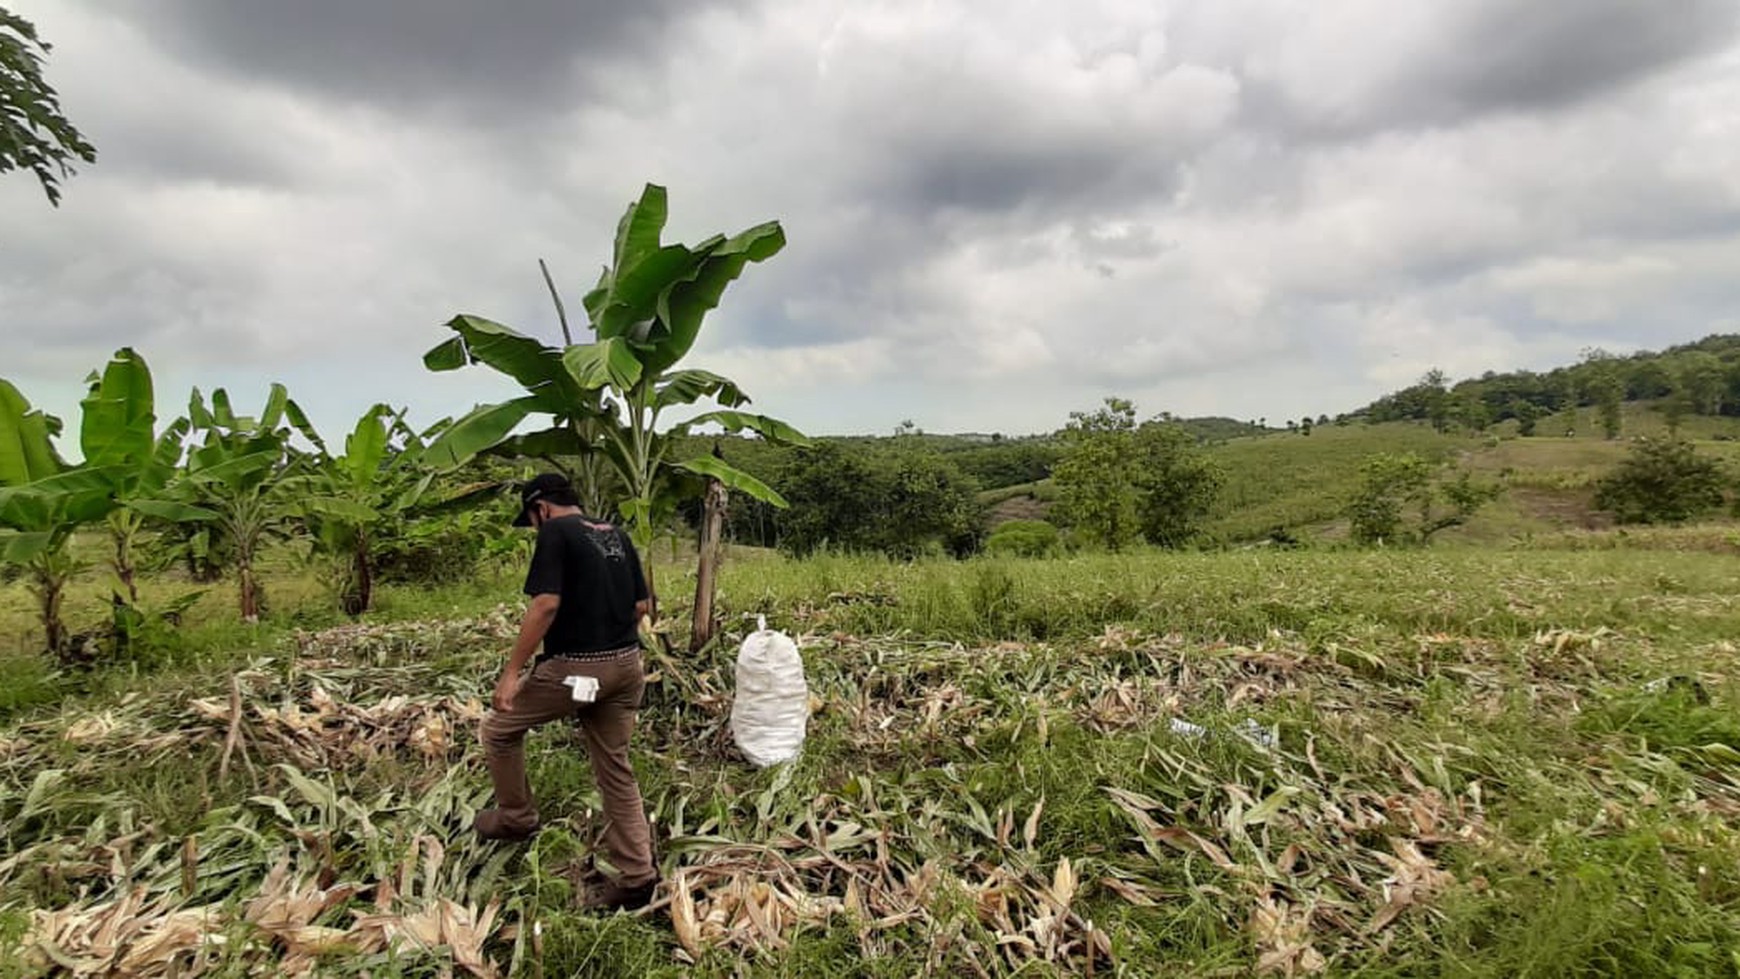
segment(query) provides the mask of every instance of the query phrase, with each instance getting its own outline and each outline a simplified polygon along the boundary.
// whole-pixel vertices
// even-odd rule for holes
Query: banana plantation
[[[484,364],[523,386],[525,395],[416,430],[401,411],[380,403],[365,411],[341,445],[328,445],[282,385],[274,384],[257,414],[239,415],[226,391],[192,392],[185,415],[161,422],[151,371],[138,351],[125,347],[90,377],[77,428],[78,464],[69,464],[56,446],[67,424],[34,408],[17,386],[0,378],[0,561],[29,577],[47,654],[65,662],[100,654],[74,641],[61,613],[68,580],[80,567],[67,548],[76,534],[105,536],[114,616],[98,646],[123,652],[140,630],[180,614],[187,598],[148,608],[138,600],[139,544],[146,534],[203,579],[231,576],[242,621],[260,620],[259,560],[264,549],[295,539],[318,557],[339,607],[354,616],[372,607],[376,546],[415,516],[464,508],[505,492],[512,478],[479,479],[485,471],[516,473],[535,465],[571,471],[589,512],[621,518],[643,552],[683,501],[700,496],[710,481],[777,506],[784,503],[772,488],[714,456],[673,457],[673,448],[695,429],[744,432],[785,444],[806,444],[805,436],[777,419],[740,410],[750,399],[733,381],[708,371],[675,367],[696,341],[703,318],[748,263],[766,260],[785,244],[778,223],[761,224],[733,237],[715,236],[693,246],[660,243],[668,211],[664,189],[651,185],[621,218],[612,263],[584,298],[592,340],[575,344],[560,295],[550,283],[565,343],[556,348],[482,317],[460,314],[447,324],[453,335],[423,358],[432,372]],[[690,409],[704,401],[715,406],[667,423],[666,412]],[[534,415],[549,421],[549,428],[514,434]]]
[[[690,245],[665,243],[666,194],[652,185],[626,210],[576,336],[551,278],[559,345],[469,313],[432,332],[427,369],[498,371],[524,392],[423,425],[380,403],[342,433],[321,433],[283,386],[244,406],[223,389],[162,398],[142,352],[123,348],[90,375],[77,418],[54,418],[0,380],[0,610],[23,643],[0,667],[0,977],[1165,975],[1732,976],[1740,972],[1740,735],[1732,545],[1669,536],[1570,548],[1136,550],[1055,558],[892,559],[827,551],[798,559],[746,547],[707,567],[711,547],[689,547],[683,514],[730,496],[783,506],[777,489],[708,450],[706,432],[802,446],[803,433],[756,412],[735,381],[683,363],[729,284],[784,246],[774,222]],[[588,513],[610,515],[632,534],[654,597],[645,631],[647,688],[632,747],[662,881],[647,908],[601,915],[578,904],[588,883],[609,874],[603,812],[578,731],[557,723],[534,733],[528,756],[544,827],[524,843],[484,842],[470,828],[492,797],[478,734],[504,654],[518,635],[527,540],[508,529],[517,481],[546,468],[568,473]],[[759,615],[798,640],[808,681],[808,736],[796,761],[758,769],[733,745],[734,654]]]

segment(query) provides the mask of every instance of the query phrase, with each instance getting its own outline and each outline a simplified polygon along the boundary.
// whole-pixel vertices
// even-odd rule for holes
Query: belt
[[[556,659],[565,661],[586,663],[607,662],[640,653],[642,647],[637,643],[632,645],[610,650],[583,652],[546,653],[540,660]]]

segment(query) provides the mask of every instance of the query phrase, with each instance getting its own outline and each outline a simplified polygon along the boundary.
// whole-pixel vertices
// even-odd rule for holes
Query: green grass
[[[1402,423],[1317,427],[1307,436],[1288,433],[1232,441],[1210,448],[1210,455],[1227,473],[1226,485],[1204,529],[1213,538],[1235,541],[1258,539],[1278,525],[1297,532],[1336,520],[1359,485],[1361,463],[1373,454],[1414,452],[1431,459],[1443,459],[1479,446],[1479,442],[1457,435],[1440,435],[1425,425]]]
[[[378,906],[413,917],[443,898],[475,913],[498,903],[483,954],[521,975],[750,975],[1079,974],[1092,958],[1096,974],[1253,975],[1263,961],[1323,965],[1336,976],[1736,976],[1739,957],[1740,684],[1732,670],[1740,624],[1731,555],[1699,548],[1533,548],[1101,555],[1052,561],[895,562],[737,555],[727,564],[721,598],[730,637],[699,655],[660,658],[634,751],[667,878],[680,878],[700,920],[718,913],[690,957],[667,913],[596,918],[574,908],[575,878],[598,842],[597,797],[570,732],[545,728],[530,743],[531,777],[550,827],[529,846],[482,846],[464,832],[471,811],[488,800],[473,722],[512,630],[513,573],[450,590],[386,589],[370,624],[298,638],[296,628],[336,622],[318,607],[278,603],[266,625],[243,633],[214,605],[188,628],[200,651],[71,681],[30,671],[16,654],[0,663],[59,697],[0,721],[0,943],[15,952],[37,913],[85,914],[137,886],[156,902],[139,920],[208,907],[230,941],[205,952],[214,975],[270,972],[294,943],[247,911],[281,861],[291,884],[358,887],[308,922],[346,931]],[[758,771],[738,760],[728,735],[733,643],[757,612],[801,638],[816,706],[804,755],[792,766]],[[324,956],[316,974],[430,976],[454,968],[451,949],[405,946]],[[224,765],[231,675],[247,704],[240,746]],[[746,893],[770,907],[784,917],[764,929],[734,902]],[[1235,733],[1248,720],[1280,735],[1267,750]],[[1056,889],[1065,860],[1076,884],[1057,925]],[[38,974],[25,958],[0,952],[0,976]],[[1200,740],[1171,733],[1174,715],[1209,729]],[[688,590],[674,567],[662,575],[668,597]]]
[[[1438,434],[1422,422],[1315,426],[1310,436],[1284,432],[1229,440],[1205,449],[1227,474],[1224,488],[1202,528],[1205,541],[1234,544],[1265,539],[1277,527],[1303,539],[1333,541],[1345,537],[1344,509],[1359,485],[1361,463],[1374,454],[1410,452],[1465,467],[1488,479],[1503,479],[1509,492],[1448,537],[1468,542],[1500,542],[1520,537],[1607,526],[1609,521],[1593,507],[1594,485],[1626,456],[1629,436],[1665,432],[1660,414],[1647,405],[1627,405],[1623,438],[1603,439],[1590,408],[1542,422],[1535,437],[1516,438],[1513,423],[1500,424],[1489,435]],[[992,512],[992,522],[1018,517],[1041,517],[1058,495],[1051,479],[981,493],[980,502]],[[1702,452],[1722,460],[1740,478],[1740,419],[1688,417],[1680,429]]]

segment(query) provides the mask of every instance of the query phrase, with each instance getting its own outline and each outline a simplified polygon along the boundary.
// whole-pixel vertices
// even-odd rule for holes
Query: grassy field
[[[1258,438],[1234,440],[1211,448],[1211,457],[1226,470],[1226,485],[1203,529],[1217,539],[1236,541],[1261,538],[1277,526],[1298,533],[1337,521],[1359,484],[1361,463],[1377,453],[1413,452],[1433,460],[1442,460],[1481,444],[1465,437],[1440,435],[1425,425],[1396,423],[1383,425],[1317,426],[1310,435],[1279,434]]]
[[[1360,464],[1374,454],[1410,452],[1462,466],[1505,485],[1506,494],[1448,537],[1466,542],[1490,543],[1566,531],[1606,528],[1611,522],[1593,507],[1594,485],[1627,455],[1629,436],[1665,433],[1665,422],[1651,404],[1626,405],[1623,439],[1604,440],[1590,408],[1541,421],[1537,437],[1516,438],[1513,423],[1497,425],[1489,435],[1439,434],[1420,422],[1315,427],[1310,436],[1286,433],[1228,440],[1206,450],[1227,474],[1223,491],[1202,527],[1207,540],[1234,544],[1264,539],[1277,527],[1302,539],[1332,541],[1345,537],[1344,508],[1360,484]],[[994,524],[1006,519],[1044,518],[1057,493],[1050,479],[980,494]],[[1687,417],[1681,430],[1703,453],[1722,460],[1740,474],[1740,418]]]
[[[278,569],[269,621],[246,629],[208,595],[179,645],[142,668],[58,678],[19,652],[0,656],[5,669],[52,695],[0,705],[0,975],[123,974],[905,976],[938,972],[968,975],[1730,976],[1740,974],[1740,691],[1733,669],[1740,603],[1721,529],[1626,536],[1567,532],[1545,546],[1400,552],[1270,551],[902,564],[864,559],[739,557],[728,564],[721,599],[736,636],[756,612],[801,638],[813,695],[810,738],[797,764],[760,772],[739,760],[729,736],[732,647],[652,659],[656,673],[635,751],[668,883],[654,912],[599,918],[575,910],[576,884],[598,842],[597,802],[572,733],[547,729],[532,738],[532,779],[550,827],[527,846],[479,846],[464,829],[489,794],[473,730],[516,615],[512,572],[442,591],[388,588],[370,622],[338,626],[294,567]],[[7,635],[23,635],[16,585],[1,588]]]

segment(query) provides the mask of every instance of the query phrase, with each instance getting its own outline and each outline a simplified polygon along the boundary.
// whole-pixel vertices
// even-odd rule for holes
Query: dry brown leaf
[[[63,739],[73,744],[87,744],[106,739],[122,726],[110,710],[82,718],[67,727],[63,734]]]
[[[1237,864],[1233,862],[1223,849],[1191,831],[1178,827],[1169,827],[1160,830],[1155,837],[1157,841],[1167,843],[1179,849],[1188,851],[1193,848],[1199,850],[1217,866],[1223,869],[1232,870],[1237,868]]]
[[[1045,804],[1043,795],[1038,801],[1024,826],[1023,837],[1026,848],[1031,850],[1036,843],[1041,817]]]
[[[1309,930],[1309,915],[1287,902],[1264,896],[1258,900],[1251,913],[1250,927],[1259,949],[1258,970],[1260,974],[1279,974],[1289,976],[1314,974],[1326,969],[1326,960],[1312,945]]]
[[[305,925],[289,929],[281,934],[287,949],[293,954],[316,956],[343,951],[357,951],[356,941],[351,931],[329,926]]]
[[[670,883],[670,927],[677,936],[677,940],[688,953],[698,958],[701,953],[701,928],[694,912],[694,897],[689,894],[689,880],[680,872]],[[851,890],[847,890],[847,902],[851,897]]]
[[[176,911],[152,920],[137,923],[137,935],[127,946],[117,966],[120,975],[140,974],[165,968],[180,954],[200,948],[221,929],[222,915],[218,908],[202,907]]]
[[[1409,907],[1425,903],[1455,881],[1454,875],[1437,867],[1433,861],[1421,854],[1414,841],[1392,836],[1390,843],[1395,856],[1378,853],[1376,857],[1392,870],[1392,875],[1383,882],[1387,901],[1367,927],[1367,933],[1376,933],[1395,921]]]
[[[470,907],[443,898],[439,903],[442,939],[451,948],[456,962],[476,976],[491,979],[498,975],[497,966],[483,956],[482,948],[492,932],[499,905],[493,901],[479,913]]]
[[[1157,906],[1159,902],[1144,887],[1112,877],[1104,877],[1099,880],[1100,885],[1105,887],[1132,905],[1148,907]]]
[[[1062,857],[1058,862],[1050,889],[1050,895],[1060,914],[1067,913],[1076,893],[1078,881],[1070,861],[1068,857]]]

